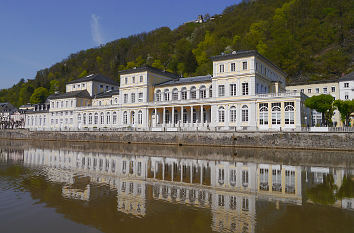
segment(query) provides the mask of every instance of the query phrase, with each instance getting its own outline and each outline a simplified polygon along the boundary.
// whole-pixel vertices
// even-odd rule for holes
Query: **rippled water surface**
[[[227,148],[146,146],[79,143],[81,144],[0,141],[0,233],[35,232],[190,232],[196,233],[203,232],[354,232],[354,154],[349,152],[299,151],[240,149]]]

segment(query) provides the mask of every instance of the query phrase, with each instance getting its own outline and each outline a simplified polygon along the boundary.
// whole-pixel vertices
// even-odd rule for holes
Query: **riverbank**
[[[24,130],[0,130],[0,139],[21,140],[56,141],[77,142],[95,142],[133,144],[177,145],[182,146],[203,146],[226,147],[253,148],[293,149],[320,150],[347,151],[354,151],[354,133],[325,133],[297,132],[204,132],[121,132],[57,132],[32,131]]]

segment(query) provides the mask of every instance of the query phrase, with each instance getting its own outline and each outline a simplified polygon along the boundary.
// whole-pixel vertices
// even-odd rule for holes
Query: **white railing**
[[[260,98],[265,98],[282,97],[286,97],[291,96],[296,97],[301,96],[302,93],[300,92],[281,92],[277,93],[274,93],[260,94],[255,95]]]
[[[354,127],[302,127],[301,130],[303,132],[354,132]]]

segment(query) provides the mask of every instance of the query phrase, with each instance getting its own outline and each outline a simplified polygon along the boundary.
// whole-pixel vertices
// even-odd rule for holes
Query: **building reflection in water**
[[[210,209],[212,214],[212,230],[220,232],[255,232],[256,219],[256,200],[274,201],[279,208],[279,202],[299,205],[303,204],[303,187],[309,187],[323,182],[324,175],[333,174],[335,184],[340,187],[346,171],[342,169],[293,166],[277,164],[260,164],[249,162],[216,161],[199,159],[181,159],[160,157],[138,156],[130,156],[102,153],[92,153],[61,150],[29,149],[24,151],[24,165],[33,166],[43,165],[47,172],[47,178],[52,181],[64,183],[62,193],[63,197],[84,200],[90,200],[90,183],[104,183],[117,190],[117,211],[138,217],[143,217],[148,214],[147,201],[152,199]],[[336,203],[338,207],[353,209],[353,199],[346,198]]]

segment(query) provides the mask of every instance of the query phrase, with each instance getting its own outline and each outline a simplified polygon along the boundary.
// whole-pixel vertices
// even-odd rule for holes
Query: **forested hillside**
[[[86,75],[90,73],[101,73],[118,81],[118,71],[129,68],[141,66],[146,64],[180,74],[184,76],[207,74],[213,72],[209,57],[222,53],[229,53],[235,50],[242,50],[255,49],[284,70],[288,75],[288,82],[339,78],[343,73],[347,73],[353,70],[354,20],[354,1],[348,0],[259,0],[255,1],[246,1],[226,8],[222,14],[213,17],[205,16],[206,22],[184,24],[173,30],[166,27],[159,28],[153,31],[136,35],[110,42],[100,47],[81,51],[50,67],[39,71],[34,79],[22,80],[11,88],[0,91],[0,102],[10,102],[17,106],[29,102],[30,98],[35,90],[40,87],[44,87],[48,91],[42,89],[35,91],[46,95],[52,93],[57,89],[64,91],[66,82]],[[32,102],[36,102],[39,98],[31,98]]]

